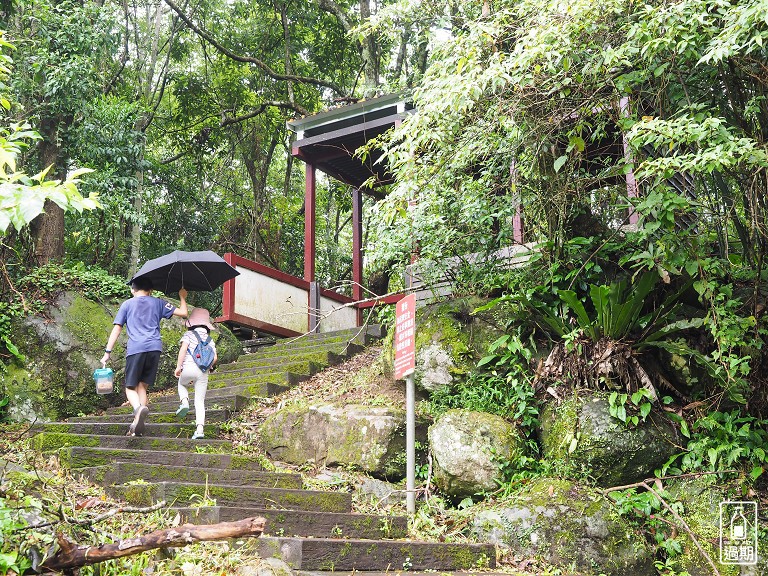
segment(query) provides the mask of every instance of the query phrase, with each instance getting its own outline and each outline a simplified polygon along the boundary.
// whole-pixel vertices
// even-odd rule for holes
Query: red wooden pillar
[[[363,299],[363,258],[362,235],[362,214],[363,200],[361,190],[356,188],[352,193],[352,220],[353,234],[352,277],[353,283],[352,292],[352,296],[355,301],[359,301]],[[362,310],[357,307],[357,325],[362,325]]]
[[[316,173],[315,166],[306,162],[305,191],[305,235],[304,258],[304,280],[311,282],[315,282],[316,240]]]

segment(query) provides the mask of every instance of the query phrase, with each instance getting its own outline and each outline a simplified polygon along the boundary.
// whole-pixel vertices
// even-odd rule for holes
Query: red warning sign
[[[396,320],[394,340],[395,352],[394,370],[396,379],[400,379],[413,373],[415,369],[415,317],[416,305],[415,294],[410,294],[396,303]]]

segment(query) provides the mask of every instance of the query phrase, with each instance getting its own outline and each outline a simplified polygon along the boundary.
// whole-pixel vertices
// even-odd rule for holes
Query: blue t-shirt
[[[128,338],[126,356],[152,351],[162,351],[162,342],[160,334],[160,322],[162,318],[171,318],[176,307],[164,300],[151,296],[136,296],[122,303],[115,317],[113,324],[127,326]]]

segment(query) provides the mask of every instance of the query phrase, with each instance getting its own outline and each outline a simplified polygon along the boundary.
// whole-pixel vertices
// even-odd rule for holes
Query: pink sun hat
[[[209,311],[204,308],[195,308],[190,314],[185,323],[186,327],[190,328],[198,326],[202,326],[207,327],[210,331],[215,329],[210,320],[210,316]]]

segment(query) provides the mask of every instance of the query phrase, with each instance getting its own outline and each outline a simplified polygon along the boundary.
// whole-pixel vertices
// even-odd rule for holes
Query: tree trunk
[[[33,220],[30,227],[34,243],[34,257],[38,266],[62,259],[64,255],[64,210],[49,199],[44,205],[44,213]],[[62,123],[62,117],[56,116],[43,118],[40,125],[40,132],[42,139],[38,147],[41,169],[50,168],[47,179],[62,178],[61,174],[64,170],[60,164],[60,148],[58,143],[59,129]]]
[[[368,34],[362,41],[362,56],[364,68],[365,80],[365,93],[374,95],[376,90],[379,86],[379,68],[378,47],[376,39],[372,34]],[[360,0],[360,16],[361,22],[367,21],[371,15],[370,0]]]

